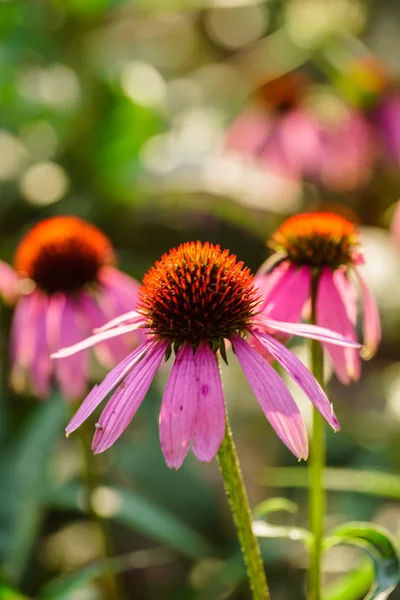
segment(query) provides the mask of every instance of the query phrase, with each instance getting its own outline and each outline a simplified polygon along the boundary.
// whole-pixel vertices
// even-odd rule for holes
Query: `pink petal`
[[[88,353],[84,352],[78,356],[72,355],[62,360],[55,363],[56,375],[63,397],[72,401],[84,396],[88,385],[89,357]],[[79,342],[87,334],[88,324],[78,301],[65,297],[64,305],[60,315],[59,326],[59,345],[69,347]]]
[[[95,333],[106,331],[115,327],[123,323],[127,324],[130,323],[134,323],[138,321],[143,321],[143,316],[136,311],[131,311],[121,315],[109,321],[102,326],[95,329]]]
[[[167,343],[154,343],[145,358],[140,362],[135,367],[122,382],[107,404],[100,417],[93,441],[92,448],[96,454],[103,452],[111,446],[120,436],[130,423],[144,398],[157,371],[164,356],[167,347]]]
[[[32,364],[34,357],[34,347],[36,335],[35,327],[41,304],[45,301],[45,297],[39,292],[32,292],[34,293],[22,296],[18,302],[13,316],[11,337],[12,341],[11,345],[12,351],[12,360],[20,366],[25,368]]]
[[[332,272],[329,268],[325,268],[322,272],[319,280],[316,305],[317,319],[318,323],[340,333],[349,339],[357,340],[356,332],[347,312],[345,304],[333,277]],[[350,348],[340,348],[329,343],[324,345],[331,358],[336,375],[343,383],[348,384],[352,380],[356,380],[360,375],[360,362],[358,351]],[[343,284],[341,289],[344,289]]]
[[[238,336],[234,336],[231,341],[242,368],[256,397],[259,402],[264,413],[279,437],[292,453],[300,459],[308,457],[308,446],[306,430],[300,412],[287,388],[282,380],[272,367],[245,341]]]
[[[50,359],[46,336],[47,300],[43,296],[38,306],[37,321],[30,326],[35,329],[34,354],[33,360],[29,369],[33,393],[40,397],[45,398],[49,395],[53,363]]]
[[[142,344],[123,361],[112,370],[105,378],[101,384],[94,387],[85,399],[74,416],[71,420],[66,429],[67,436],[78,428],[93,412],[103,400],[118,384],[142,358],[144,354],[148,351],[152,342],[147,341]]]
[[[126,342],[126,336],[110,339],[102,343],[97,343],[94,349],[96,357],[100,363],[108,369],[123,360],[132,349]],[[97,289],[96,298],[86,293],[81,293],[80,298],[80,304],[85,315],[90,325],[89,326],[91,331],[95,330],[98,331],[99,326],[103,325],[107,318],[102,311],[98,303],[98,299],[102,293],[102,289]]]
[[[271,118],[263,111],[255,109],[251,109],[242,113],[233,123],[228,131],[226,139],[226,150],[235,150],[245,154],[257,155],[260,149],[268,138],[273,122]]]
[[[19,293],[19,285],[20,279],[15,270],[11,266],[4,262],[0,260],[0,293],[4,300],[8,304],[13,304],[17,300]]]
[[[117,327],[111,330],[95,334],[87,338],[81,342],[69,347],[63,348],[59,350],[51,355],[52,358],[64,358],[72,355],[96,344],[97,343],[134,331],[145,324],[144,318],[143,321],[123,326]]]
[[[125,306],[135,308],[138,302],[140,286],[142,285],[133,278],[116,268],[108,266],[109,267],[103,267],[99,273],[99,278],[103,285],[107,288],[114,291],[119,297],[121,302],[125,304]]]
[[[399,244],[400,242],[400,201],[398,201],[396,205],[392,220],[390,230],[391,228],[391,233],[395,242],[395,243]],[[400,102],[399,104],[399,109],[400,107]],[[397,138],[400,139],[400,136]],[[400,111],[398,114],[400,115]]]
[[[364,279],[361,275],[358,269],[355,269],[356,276],[360,284],[363,301],[363,328],[364,348],[366,352],[362,351],[363,358],[369,359],[375,354],[381,338],[381,328],[379,311],[375,300],[371,292]]]
[[[262,308],[265,315],[277,321],[294,322],[300,322],[302,313],[306,301],[310,294],[311,286],[311,271],[309,267],[299,267],[291,266],[286,272],[284,276],[279,279],[270,290],[269,294],[265,295]]]
[[[201,343],[195,355],[196,380],[197,394],[197,409],[192,448],[195,455],[200,461],[210,462],[214,457],[218,451],[223,439],[225,431],[225,406],[221,378],[216,358],[213,352],[205,341]]]
[[[353,348],[361,348],[361,344],[329,329],[314,325],[298,323],[292,323],[276,321],[264,315],[257,315],[253,320],[253,325],[262,329],[266,328],[272,331],[276,331],[318,340],[324,342],[329,342],[330,344]]]
[[[306,394],[327,422],[337,431],[340,427],[332,407],[324,391],[311,373],[295,355],[282,344],[270,336],[262,332],[253,330],[253,334],[263,345],[268,351],[283,367]]]
[[[196,364],[190,344],[184,344],[178,352],[163,395],[160,417],[160,443],[168,467],[177,469],[181,466],[186,455],[194,433],[196,414],[198,404],[196,390]]]

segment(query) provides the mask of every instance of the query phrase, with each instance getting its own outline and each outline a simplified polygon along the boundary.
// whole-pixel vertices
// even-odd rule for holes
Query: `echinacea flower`
[[[21,241],[15,256],[15,269],[19,279],[20,294],[12,321],[12,380],[16,388],[27,386],[39,397],[46,397],[50,391],[52,375],[54,374],[63,396],[66,400],[76,400],[87,392],[89,373],[89,353],[57,363],[52,362],[49,355],[61,346],[75,343],[85,338],[92,330],[124,312],[136,303],[139,284],[113,266],[115,260],[114,251],[108,238],[94,226],[74,216],[61,216],[44,220],[32,228]],[[107,367],[116,364],[132,346],[125,340],[114,340],[96,347],[96,357]]]
[[[209,243],[192,242],[184,244],[164,255],[149,271],[144,278],[137,310],[115,319],[84,341],[54,354],[56,358],[68,357],[97,343],[143,328],[149,333],[145,341],[110,372],[99,386],[95,386],[80,407],[66,429],[67,435],[79,427],[99,405],[109,393],[113,392],[97,423],[92,448],[96,454],[108,449],[124,431],[136,413],[161,363],[175,353],[174,363],[163,396],[159,422],[161,447],[169,468],[180,468],[191,444],[195,456],[202,461],[210,461],[218,451],[225,432],[225,406],[220,374],[216,357],[220,353],[225,359],[225,340],[230,342],[249,383],[267,418],[280,438],[297,457],[306,459],[308,451],[306,431],[300,412],[284,383],[276,372],[244,338],[249,332],[269,351],[305,392],[329,424],[336,430],[339,426],[327,397],[312,375],[294,355],[270,335],[269,331],[281,331],[354,347],[358,345],[342,336],[318,327],[280,323],[260,314],[258,296],[250,271],[228,251]]]
[[[251,105],[240,114],[227,131],[225,146],[227,150],[251,156],[261,165],[274,170],[285,177],[297,180],[302,179],[317,181],[330,188],[340,191],[354,190],[364,185],[370,177],[375,156],[375,146],[372,128],[364,115],[331,93],[314,93],[309,83],[295,73],[289,73],[262,86],[257,92]],[[272,95],[274,100],[270,104],[266,101]],[[279,96],[274,88],[278,87]]]
[[[263,298],[261,308],[270,318],[292,322],[300,322],[311,295],[312,278],[317,274],[316,311],[317,324],[337,332],[349,339],[356,341],[357,300],[357,290],[351,279],[353,273],[358,281],[363,301],[363,320],[364,358],[371,357],[376,351],[381,335],[379,313],[374,299],[358,268],[363,262],[363,257],[359,249],[360,238],[356,225],[343,217],[333,213],[302,213],[287,219],[271,237],[269,244],[276,252],[259,271],[256,278]],[[361,367],[359,354],[356,349],[349,347],[341,347],[324,342],[324,346],[330,355],[336,375],[344,383],[359,379]]]

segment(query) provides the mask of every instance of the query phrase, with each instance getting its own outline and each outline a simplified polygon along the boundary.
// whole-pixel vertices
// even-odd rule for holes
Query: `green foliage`
[[[386,530],[370,523],[355,522],[353,523],[347,523],[336,528],[325,541],[326,548],[328,548],[342,544],[349,544],[363,549],[368,555],[372,561],[374,566],[374,583],[370,593],[365,600],[385,600],[398,584],[400,580],[400,560],[395,544],[390,535]],[[360,574],[359,571],[356,578],[347,582],[354,589],[357,585]],[[369,571],[361,572],[361,577],[368,581],[369,575]]]

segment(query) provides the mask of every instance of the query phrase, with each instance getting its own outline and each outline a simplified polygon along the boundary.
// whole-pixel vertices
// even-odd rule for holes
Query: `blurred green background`
[[[186,240],[209,240],[233,251],[255,271],[269,254],[265,241],[284,218],[294,212],[324,208],[344,214],[360,223],[367,262],[365,274],[382,310],[383,340],[377,358],[364,364],[361,382],[346,388],[332,378],[328,388],[343,430],[328,436],[328,465],[352,470],[330,473],[327,528],[350,519],[371,520],[387,527],[397,537],[400,533],[400,253],[388,231],[400,188],[400,107],[386,129],[377,114],[385,99],[397,94],[400,47],[400,6],[398,1],[324,0],[2,0],[0,8],[0,258],[10,262],[20,238],[37,221],[57,214],[74,214],[91,221],[105,231],[117,249],[120,267],[139,280],[161,253]],[[245,599],[249,597],[231,518],[216,464],[202,465],[189,456],[179,473],[167,469],[158,442],[158,409],[168,369],[164,368],[132,424],[114,447],[96,459],[103,480],[94,500],[96,510],[109,521],[122,582],[127,599],[182,600]],[[104,600],[100,540],[82,505],[78,440],[62,436],[69,410],[56,391],[48,403],[12,394],[7,385],[9,308],[2,308],[2,386],[0,398],[0,527],[1,599]],[[276,523],[306,525],[305,466],[295,460],[272,432],[233,357],[223,373],[227,402],[252,507],[269,496],[286,496],[300,505],[299,514],[273,517]],[[300,169],[304,135],[290,128],[286,142],[296,153],[290,166],[233,149],[227,141],[233,123],[255,107],[266,116],[274,135],[291,110],[305,110],[317,120],[327,140],[326,164]],[[262,542],[273,600],[303,599],[307,557],[300,543],[266,539]],[[355,572],[362,558],[345,546],[327,554],[325,569],[329,600],[363,598],[370,580],[353,578],[347,596],[334,590],[337,581]],[[302,74],[300,101],[296,89],[287,95],[273,83],[294,75]],[[339,128],[349,115],[362,119],[365,135],[359,137]],[[298,390],[291,388],[310,424],[310,406]],[[307,360],[306,346],[295,340],[292,348]],[[398,154],[388,138],[398,135]]]

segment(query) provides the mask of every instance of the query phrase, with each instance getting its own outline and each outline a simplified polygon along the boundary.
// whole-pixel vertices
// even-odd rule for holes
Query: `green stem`
[[[106,596],[107,600],[123,600],[123,595],[120,584],[112,567],[112,561],[114,554],[113,544],[108,525],[108,521],[96,511],[93,502],[93,496],[99,486],[99,478],[96,461],[91,449],[91,434],[85,421],[77,430],[81,450],[82,470],[84,479],[86,496],[85,501],[85,506],[92,522],[96,524],[101,536],[101,552],[104,557],[109,563],[109,568],[104,575],[104,585],[106,589]]]
[[[310,556],[310,562],[308,580],[308,600],[321,600],[321,565],[323,549],[325,497],[323,478],[326,454],[325,443],[324,420],[318,411],[313,407],[313,416],[312,433],[310,449],[309,484],[309,517],[310,529],[313,535],[313,543]],[[315,340],[310,340],[311,368],[313,374],[322,387],[323,384],[323,350],[321,344]],[[311,323],[316,324],[316,294],[318,282],[318,276],[314,276],[313,281],[311,299]]]
[[[238,458],[228,418],[226,416],[226,426],[225,435],[217,456],[226,492],[231,509],[246,567],[253,600],[269,600],[270,597],[260,550],[258,542],[252,530],[252,519]]]

